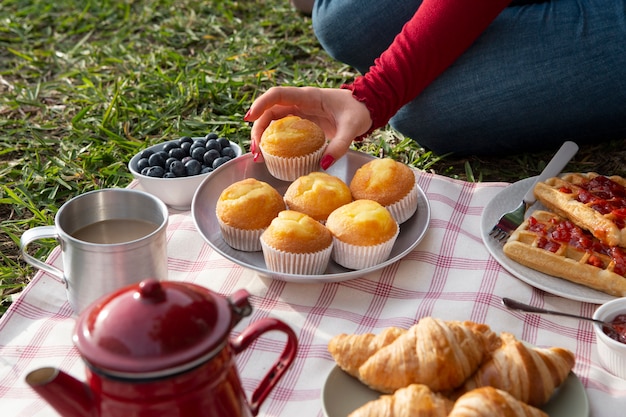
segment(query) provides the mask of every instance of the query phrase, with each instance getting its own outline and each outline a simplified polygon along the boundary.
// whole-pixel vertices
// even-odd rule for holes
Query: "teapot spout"
[[[86,384],[55,368],[50,367],[46,367],[30,372],[25,379],[28,385],[53,407],[62,417],[97,417],[97,412],[92,391]]]

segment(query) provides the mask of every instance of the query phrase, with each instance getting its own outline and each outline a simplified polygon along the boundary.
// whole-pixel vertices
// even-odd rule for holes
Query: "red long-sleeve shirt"
[[[413,17],[406,24],[390,46],[376,61],[365,75],[357,77],[353,83],[341,87],[351,90],[354,97],[365,104],[370,112],[373,122],[369,132],[385,125],[401,107],[411,101],[460,56],[478,37],[512,0],[424,0]]]

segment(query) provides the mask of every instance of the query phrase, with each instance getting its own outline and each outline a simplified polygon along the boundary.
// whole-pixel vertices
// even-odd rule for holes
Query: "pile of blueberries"
[[[157,152],[147,149],[140,153],[140,158],[137,163],[137,171],[146,176],[161,178],[175,178],[192,176],[210,172],[237,156],[235,149],[231,147],[230,140],[220,137],[215,133],[210,133],[202,138],[193,138],[185,136],[165,144],[162,150]]]

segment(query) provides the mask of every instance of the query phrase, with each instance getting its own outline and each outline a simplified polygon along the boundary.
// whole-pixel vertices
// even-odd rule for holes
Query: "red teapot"
[[[32,371],[26,377],[26,382],[64,417],[128,417],[200,417],[204,416],[227,417],[248,417],[257,415],[260,406],[294,360],[297,348],[297,338],[292,329],[278,319],[266,318],[252,323],[236,337],[229,336],[232,329],[242,318],[251,314],[248,291],[240,290],[227,299],[195,284],[169,281],[146,280],[117,291],[95,302],[80,315],[76,324],[73,340],[86,365],[86,382],[82,382],[56,368],[44,368]],[[283,351],[248,399],[242,387],[235,363],[235,356],[247,348],[256,338],[269,331],[281,331],[287,336]]]

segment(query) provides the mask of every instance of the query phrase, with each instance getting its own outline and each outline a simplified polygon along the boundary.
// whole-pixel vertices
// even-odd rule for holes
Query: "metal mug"
[[[38,226],[26,231],[20,238],[20,250],[24,260],[31,265],[60,279],[65,285],[69,302],[76,315],[98,298],[115,290],[148,278],[163,280],[167,278],[167,247],[166,232],[168,221],[168,213],[166,205],[154,196],[139,190],[110,188],[92,191],[80,195],[63,204],[56,214],[54,226]],[[38,239],[55,238],[60,244],[63,270],[39,260],[27,252],[28,245]]]

